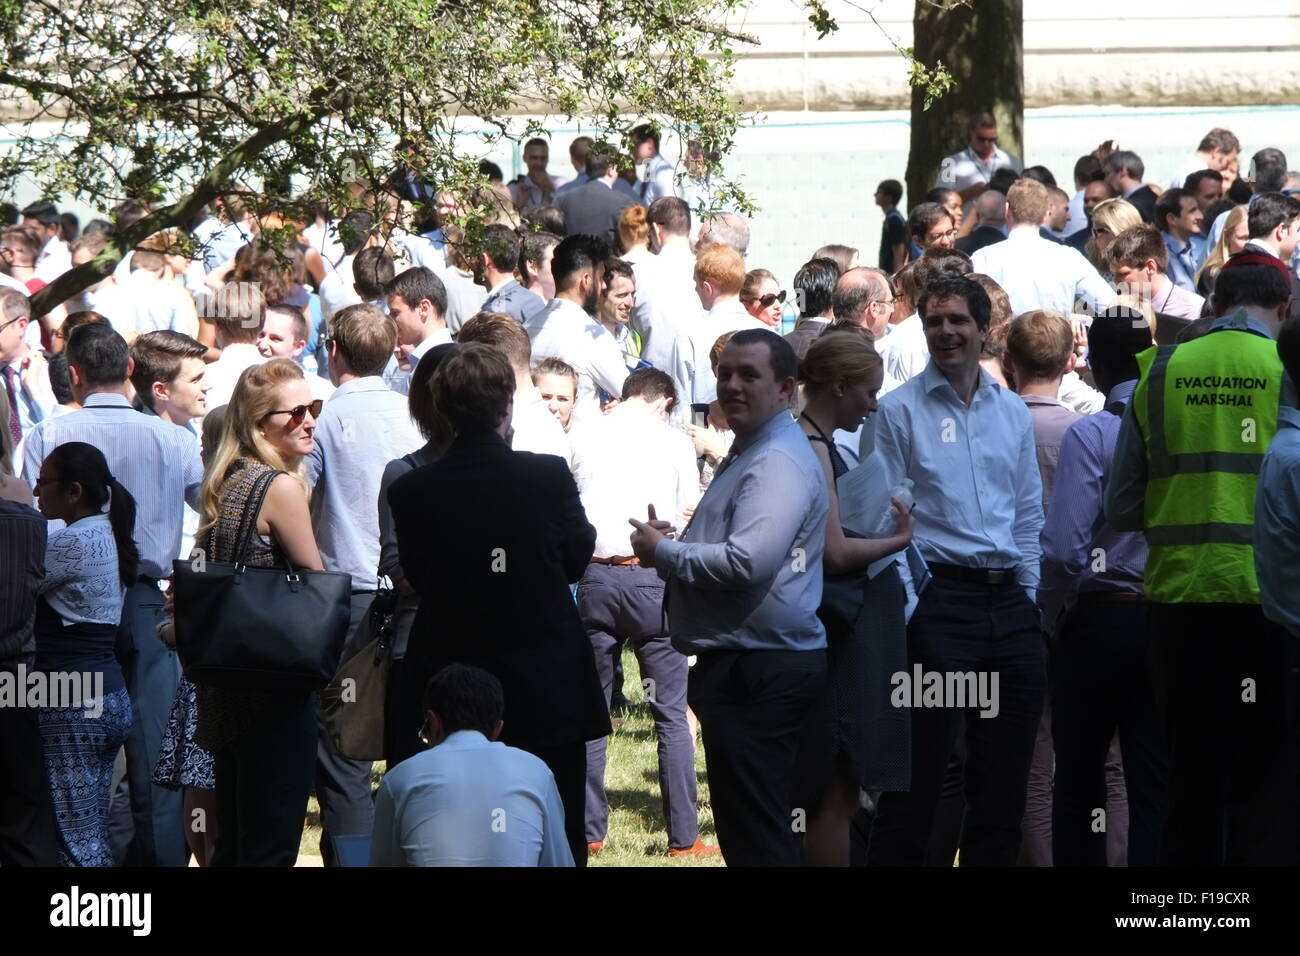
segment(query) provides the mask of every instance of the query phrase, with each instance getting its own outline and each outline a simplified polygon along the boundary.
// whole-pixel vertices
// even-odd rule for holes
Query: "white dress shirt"
[[[302,235],[307,244],[318,252],[324,260],[330,263],[338,262],[343,256],[343,247],[338,230],[339,220],[333,219],[323,224],[314,223],[303,230]]]
[[[65,272],[72,268],[71,255],[68,245],[56,234],[45,243],[35,262],[35,277],[51,283]]]
[[[766,325],[748,313],[738,299],[717,303],[702,319],[678,335],[673,348],[673,354],[669,373],[674,379],[677,388],[678,400],[684,410],[691,404],[712,403],[716,398],[716,379],[712,369],[710,353],[718,338],[728,333],[748,329],[769,329]]]
[[[657,154],[647,162],[646,177],[639,190],[641,203],[648,206],[659,198],[670,197],[682,197],[682,191],[677,183],[673,165],[660,154]]]
[[[462,325],[480,311],[487,296],[487,290],[473,281],[473,275],[454,268],[447,267],[441,276],[447,293],[448,305],[446,316],[447,328],[454,334],[458,333]]]
[[[987,183],[997,169],[1010,168],[1019,174],[1024,171],[1020,160],[995,145],[992,153],[987,160],[981,159],[970,146],[943,159],[935,185],[960,192],[978,183]]]
[[[881,397],[922,372],[931,359],[920,314],[914,313],[890,328],[889,333],[877,347],[884,366],[884,380],[879,395]]]
[[[1041,483],[1030,411],[1017,394],[1001,387],[983,368],[971,406],[967,406],[932,362],[923,372],[880,401],[875,445],[885,463],[892,487],[905,477],[915,482],[914,540],[925,560],[976,568],[1018,568],[1018,582],[1031,591],[1038,585],[1040,554],[1039,538],[1044,521]]]
[[[540,758],[521,750],[488,740],[481,732],[465,730],[452,733],[440,745],[407,759],[387,772],[376,795],[370,866],[571,866],[575,864],[564,833],[564,811],[552,773]]]
[[[194,301],[186,290],[181,280],[165,280],[146,270],[136,268],[122,285],[121,298],[131,304],[133,312],[132,329],[139,334],[162,330],[178,331],[193,337],[197,335],[198,325]]]
[[[1084,382],[1077,372],[1071,371],[1063,376],[1058,395],[1058,401],[1082,415],[1093,414],[1102,410],[1105,405],[1105,395]]]
[[[211,410],[229,403],[239,377],[245,369],[267,361],[260,353],[255,345],[248,343],[236,343],[224,347],[219,358],[206,366],[204,379],[209,386],[207,394],[207,410]]]
[[[415,346],[408,359],[408,368],[402,368],[395,355],[390,359],[381,376],[390,389],[402,395],[408,395],[411,377],[420,359],[435,347],[442,344],[451,344],[453,340],[451,333],[446,327],[435,330],[427,337]]]
[[[597,531],[594,557],[605,558],[631,555],[629,517],[645,518],[647,504],[654,504],[657,517],[670,521],[679,529],[686,527],[686,512],[698,503],[700,481],[693,444],[684,432],[669,425],[641,401],[623,402],[609,413],[574,426],[569,434],[573,447],[573,472],[587,518]]]
[[[686,244],[674,240],[657,254],[634,264],[636,283],[636,297],[630,324],[640,334],[642,342],[642,358],[653,367],[671,373],[673,347],[678,334],[694,326],[703,311],[694,283],[695,256]]]
[[[334,268],[328,270],[319,287],[319,296],[323,322],[327,323],[338,310],[350,305],[359,304],[363,301],[354,286],[353,262],[356,255],[350,255],[342,258]]]
[[[554,298],[544,310],[531,318],[525,325],[532,343],[532,359],[534,366],[545,357],[557,357],[574,368],[578,375],[578,385],[575,403],[575,415],[581,407],[588,413],[597,405],[597,392],[602,391],[614,397],[621,396],[623,384],[628,374],[621,351],[612,337],[599,321],[592,318],[578,305],[565,299]]]
[[[517,390],[514,397],[511,427],[513,431],[510,442],[512,450],[554,455],[563,459],[572,469],[573,465],[571,443],[558,419],[550,411],[536,386],[527,389]]]
[[[45,456],[57,446],[74,441],[93,445],[103,452],[112,474],[135,498],[137,509],[134,538],[140,553],[140,574],[155,578],[166,578],[172,574],[172,561],[179,552],[182,534],[183,502],[197,509],[203,467],[192,431],[135,410],[122,395],[111,393],[91,393],[82,409],[44,420],[28,435],[23,448],[23,475],[29,483],[35,482]]]
[[[1116,297],[1114,290],[1083,255],[1074,248],[1042,238],[1035,226],[1017,226],[1010,231],[1007,240],[978,249],[972,256],[974,271],[989,276],[1007,292],[1014,316],[1038,309],[1054,310],[1067,316],[1084,310],[1096,315]],[[1076,300],[1082,300],[1086,308],[1076,306]]]

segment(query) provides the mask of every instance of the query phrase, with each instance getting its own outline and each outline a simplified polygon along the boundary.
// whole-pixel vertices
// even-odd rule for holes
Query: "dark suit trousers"
[[[38,726],[38,710],[28,707],[0,707],[0,867],[38,866],[45,867],[60,867],[59,836],[52,801],[42,740]],[[0,669],[16,675],[14,667]]]
[[[119,660],[132,706],[132,723],[125,746],[134,832],[134,839],[127,857],[128,865],[185,867],[189,854],[185,840],[183,794],[153,785],[152,774],[159,754],[180,675],[178,657],[157,638],[156,627],[163,617],[164,595],[155,584],[138,583],[126,590],[117,644]]]
[[[317,736],[317,695],[286,691],[259,711],[255,722],[222,751],[214,753],[214,775],[217,780],[217,841],[211,865],[251,867],[293,866],[297,858],[311,786]],[[322,836],[322,853],[326,842]]]
[[[689,677],[689,703],[700,720],[714,819],[722,853],[728,866],[798,866],[802,864],[802,833],[808,814],[793,806],[794,774],[804,724],[817,696],[826,692],[827,662],[825,650],[809,651],[716,651],[700,653]]]
[[[319,726],[315,781],[315,789],[320,807],[322,828],[321,853],[325,865],[335,865],[331,836],[345,836],[368,835],[372,832],[374,810],[371,779],[372,762],[352,760],[339,755],[321,720]],[[346,661],[361,648],[357,644],[360,626],[374,598],[374,592],[362,592],[351,595],[351,619],[342,659]],[[418,727],[412,733],[413,738]]]
[[[1286,697],[1293,694],[1294,640],[1278,625],[1267,620],[1258,605],[1200,604],[1155,604],[1151,610],[1151,625],[1156,643],[1158,680],[1168,721],[1170,748],[1169,809],[1159,863],[1172,866],[1293,865],[1296,831],[1290,751],[1294,730]]]
[[[1156,866],[1160,835],[1165,819],[1168,761],[1162,721],[1155,695],[1147,605],[1132,603],[1103,603],[1084,594],[1068,615],[1052,655],[1052,713],[1057,756],[1052,841],[1057,866],[1107,866],[1108,839],[1116,823],[1107,807],[1106,765],[1114,733],[1119,733],[1129,810],[1127,863],[1131,866]]]
[[[662,610],[664,586],[656,571],[635,565],[615,566],[592,563],[579,586],[577,605],[592,645],[597,670],[607,704],[611,701],[615,667],[625,642],[630,643],[636,655],[658,743],[659,781],[670,847],[682,849],[693,846],[698,836],[694,747],[687,720],[688,658],[672,648],[665,626]],[[603,842],[607,834],[609,809],[604,780],[609,737],[587,742],[586,842]]]
[[[1039,613],[1020,586],[971,584],[936,578],[924,591],[908,627],[909,669],[919,663],[925,673],[998,675],[997,717],[981,717],[979,707],[923,706],[912,709],[912,779],[909,793],[883,793],[873,830],[869,865],[919,866],[925,863],[945,774],[964,714],[966,756],[963,770],[966,811],[960,849],[961,866],[1015,865],[1018,857],[1030,762],[1042,708],[1046,677]]]

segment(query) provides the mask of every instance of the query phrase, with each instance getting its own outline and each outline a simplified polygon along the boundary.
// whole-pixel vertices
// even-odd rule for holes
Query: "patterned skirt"
[[[184,787],[215,791],[214,763],[211,754],[195,742],[198,713],[195,685],[182,677],[178,686],[152,779],[154,784],[172,790],[179,790]]]
[[[60,855],[64,866],[114,866],[109,840],[108,820],[114,764],[119,749],[126,740],[132,721],[131,701],[126,690],[122,689],[76,707],[45,707],[40,709],[38,719],[60,840]],[[102,702],[102,712],[95,716],[87,716],[87,710],[93,711]]]

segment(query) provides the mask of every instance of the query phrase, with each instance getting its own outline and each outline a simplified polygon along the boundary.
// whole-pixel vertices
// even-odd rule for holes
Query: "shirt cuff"
[[[666,538],[657,544],[654,554],[654,566],[661,572],[670,572],[675,573],[681,561],[681,553],[684,546],[682,542],[671,540]]]

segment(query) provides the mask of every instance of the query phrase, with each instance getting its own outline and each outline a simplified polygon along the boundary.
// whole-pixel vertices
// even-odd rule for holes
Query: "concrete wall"
[[[1111,103],[1133,106],[1202,106],[1300,103],[1300,4],[1292,0],[1256,0],[1239,8],[1218,0],[1156,0],[1142,4],[1126,0],[1093,0],[1084,8],[1057,0],[1024,0],[1024,59],[1026,107]],[[770,110],[867,110],[908,108],[910,99],[905,63],[882,33],[882,29],[904,47],[912,46],[912,0],[882,0],[873,4],[880,27],[842,0],[828,0],[828,6],[840,30],[821,41],[791,0],[754,0],[747,11],[730,22],[732,28],[759,39],[759,47],[737,46],[741,54],[733,87],[736,97],[751,108]]]

